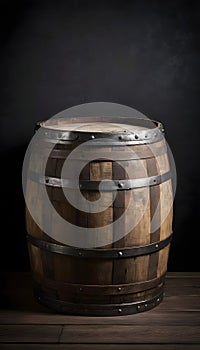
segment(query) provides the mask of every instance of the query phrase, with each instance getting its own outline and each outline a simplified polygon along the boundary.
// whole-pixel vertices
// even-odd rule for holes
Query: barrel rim
[[[141,122],[145,124],[149,124],[149,126],[153,126],[154,123],[156,127],[150,127],[145,130],[132,131],[120,132],[100,132],[69,130],[53,129],[44,124],[48,121],[46,120],[36,122],[35,131],[38,131],[40,128],[40,133],[41,137],[42,137],[50,142],[57,143],[61,143],[72,142],[78,143],[88,141],[92,139],[95,143],[96,146],[98,143],[102,146],[103,142],[101,141],[107,138],[106,145],[110,145],[109,144],[108,140],[110,140],[112,145],[131,145],[152,143],[160,141],[163,137],[164,129],[163,124],[159,121],[148,119],[124,117],[121,117],[120,122],[124,121],[124,124],[129,124],[134,126],[138,126],[134,123],[137,123]],[[95,121],[95,117],[79,117],[75,118],[69,118],[70,123],[75,120],[77,122],[84,119],[88,121],[88,118],[91,118],[90,122]],[[99,121],[109,122],[116,122],[116,119],[113,117],[107,117],[103,121],[101,116]]]

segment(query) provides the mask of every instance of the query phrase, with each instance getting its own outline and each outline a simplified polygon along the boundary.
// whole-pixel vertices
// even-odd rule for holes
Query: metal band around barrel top
[[[169,171],[161,175],[135,179],[111,180],[94,181],[92,180],[79,180],[79,188],[82,190],[95,191],[99,191],[99,186],[101,183],[101,191],[129,190],[131,189],[138,188],[147,187],[160,184],[170,179],[171,175],[170,171]],[[78,184],[72,180],[46,176],[42,176],[32,171],[29,171],[28,178],[33,181],[49,186],[76,189]]]
[[[95,145],[102,145],[106,142],[102,140],[107,138],[106,146],[110,144],[113,145],[128,145],[145,144],[157,142],[164,138],[164,130],[163,126],[160,122],[150,121],[155,124],[155,128],[141,129],[143,130],[138,129],[137,131],[133,132],[128,131],[124,132],[118,132],[114,133],[106,132],[96,132],[72,131],[62,130],[49,128],[42,123],[37,125],[36,132],[38,128],[40,131],[40,137],[52,143],[67,143],[71,142],[76,143],[85,142],[91,140],[95,141]],[[142,120],[143,122],[147,122],[146,120]],[[67,124],[66,127],[67,130]]]
[[[154,297],[142,301],[130,303],[116,304],[85,304],[77,303],[77,304],[59,300],[47,296],[41,292],[35,290],[36,297],[39,303],[43,304],[58,312],[66,314],[71,314],[91,316],[115,316],[133,314],[142,312],[147,311],[157,306],[162,301],[163,297],[163,288],[161,288],[161,292]]]
[[[155,242],[147,245],[122,248],[104,249],[98,249],[100,248],[92,249],[86,249],[78,248],[70,246],[65,246],[41,240],[28,234],[27,238],[30,243],[42,249],[52,252],[65,255],[81,257],[82,258],[103,258],[107,259],[120,258],[128,258],[133,257],[150,254],[158,251],[162,249],[169,244],[172,238],[172,235],[161,241]]]

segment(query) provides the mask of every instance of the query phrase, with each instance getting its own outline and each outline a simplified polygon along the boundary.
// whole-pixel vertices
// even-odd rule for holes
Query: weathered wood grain
[[[56,344],[4,344],[0,344],[0,349],[3,350],[67,350],[123,350],[199,350],[199,344],[112,344]]]
[[[196,327],[192,326],[173,326],[169,325],[153,327],[150,325],[146,326],[144,325],[140,326],[136,325],[134,327],[126,325],[120,325],[120,327],[113,325],[108,326],[106,325],[101,325],[99,328],[94,325],[90,325],[89,332],[87,326],[79,326],[78,333],[74,331],[74,326],[69,325],[65,325],[59,342],[64,343],[113,343],[113,342],[117,344],[122,343],[129,343],[133,344],[142,343],[147,343],[160,344],[164,343],[171,344],[177,343],[181,344],[188,343],[194,344],[195,343],[200,344],[200,337],[199,326]]]
[[[166,308],[161,310],[157,307],[156,311],[152,310],[148,312],[135,315],[131,315],[116,317],[92,317],[80,316],[60,315],[53,313],[48,310],[33,311],[5,310],[0,310],[0,324],[5,325],[29,325],[27,324],[34,325],[40,324],[53,325],[81,325],[97,325],[133,325],[131,326],[139,325],[144,325],[148,326],[150,325],[153,327],[169,325],[174,326],[196,326],[200,325],[200,310],[196,310],[185,311],[182,309],[171,310]]]
[[[5,342],[10,343],[45,343],[57,343],[59,340],[60,335],[62,330],[62,326],[54,325],[8,325],[10,326],[4,325],[0,325],[0,341],[1,343]]]

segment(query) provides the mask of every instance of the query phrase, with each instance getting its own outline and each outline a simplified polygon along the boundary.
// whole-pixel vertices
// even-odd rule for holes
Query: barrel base
[[[71,303],[64,301],[57,300],[43,295],[37,295],[36,298],[40,304],[44,305],[59,313],[66,314],[88,316],[116,316],[123,315],[134,314],[150,310],[160,304],[163,299],[163,291],[153,298],[138,302],[118,304],[106,304],[102,305],[94,304],[79,304]]]

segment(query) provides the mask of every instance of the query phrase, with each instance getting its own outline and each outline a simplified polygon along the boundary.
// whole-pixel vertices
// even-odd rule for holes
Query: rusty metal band
[[[39,303],[40,303],[60,313],[65,314],[81,315],[90,316],[115,316],[133,314],[142,312],[147,311],[157,306],[163,299],[163,288],[161,288],[161,292],[154,297],[138,302],[118,304],[77,304],[59,300],[47,296],[41,292],[35,292],[36,297]]]
[[[105,259],[124,258],[129,258],[134,257],[151,254],[156,252],[164,248],[170,243],[172,238],[172,234],[164,240],[152,243],[147,245],[122,248],[104,249],[98,249],[100,248],[92,249],[88,249],[78,248],[70,246],[66,246],[53,243],[42,240],[32,236],[28,234],[27,237],[28,241],[33,245],[45,250],[55,253],[59,254],[79,257],[84,258],[97,258],[95,259],[101,258]]]
[[[130,131],[118,133],[101,132],[97,132],[71,131],[65,131],[57,129],[48,128],[48,124],[45,125],[45,122],[38,122],[35,129],[36,133],[39,128],[40,130],[40,137],[47,141],[51,143],[56,143],[65,144],[73,142],[74,143],[80,143],[88,141],[93,140],[97,146],[100,145],[102,146],[104,143],[103,139],[107,139],[106,146],[111,145],[126,145],[147,144],[157,142],[164,138],[164,129],[162,123],[157,121],[141,119],[140,118],[139,122],[151,126],[150,128],[143,130],[139,130],[139,129],[135,132],[130,132]],[[135,126],[136,119],[130,118],[126,118],[122,121],[125,123],[129,123]],[[103,118],[101,116],[100,120],[101,122]],[[108,118],[104,119],[108,122]],[[152,128],[152,124],[156,126]],[[95,121],[94,118],[90,121]],[[112,120],[116,122],[115,118]],[[107,140],[110,139],[110,142]],[[67,130],[67,124],[66,127]]]
[[[164,283],[166,273],[161,276],[150,280],[139,282],[123,284],[115,285],[88,285],[68,283],[54,280],[47,278],[43,277],[41,281],[37,283],[45,288],[49,288],[56,291],[62,291],[62,294],[67,295],[94,295],[98,296],[105,295],[120,295],[137,293],[149,290],[155,288]]]
[[[105,191],[128,190],[136,188],[148,187],[151,186],[158,185],[169,180],[171,177],[171,172],[169,171],[163,174],[149,177],[133,179],[113,180],[104,180],[100,181],[86,180],[80,180],[78,184],[74,180],[57,178],[58,177],[43,176],[39,174],[29,170],[28,177],[29,179],[35,182],[49,186],[63,188],[77,189],[77,185],[81,190],[94,191],[98,191],[101,183],[101,191]]]

